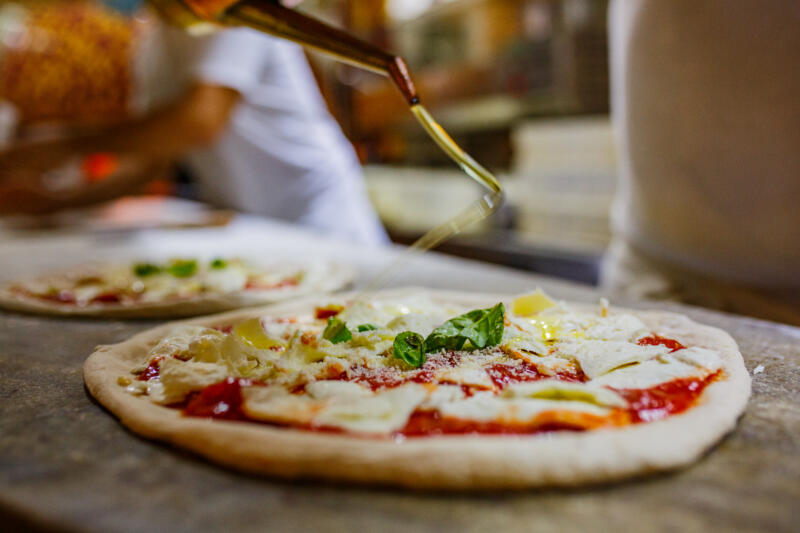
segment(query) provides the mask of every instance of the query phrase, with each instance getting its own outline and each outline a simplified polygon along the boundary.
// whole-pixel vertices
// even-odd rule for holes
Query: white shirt
[[[187,161],[193,173],[199,179],[202,199],[214,204],[286,220],[326,231],[356,242],[374,244],[387,242],[387,237],[367,197],[361,167],[352,147],[327,109],[302,51],[297,45],[247,29],[230,29],[201,37],[190,37],[173,30],[167,34],[167,43],[182,72],[173,76],[233,88],[241,94],[241,100],[232,114],[228,128],[212,146],[197,150],[188,156]]]
[[[720,279],[765,287],[800,288],[800,61],[800,4],[795,0],[703,0],[616,0],[610,10],[613,121],[620,151],[620,185],[614,215],[614,230],[651,257]]]

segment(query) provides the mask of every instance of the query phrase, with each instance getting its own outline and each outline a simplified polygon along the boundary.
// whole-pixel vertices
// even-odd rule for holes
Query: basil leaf
[[[211,261],[210,266],[211,269],[223,269],[227,267],[227,261],[221,258],[216,258]]]
[[[196,260],[176,260],[171,263],[167,269],[167,272],[176,277],[189,277],[195,274],[198,268]]]
[[[424,352],[429,353],[441,350],[455,351],[464,349],[467,343],[471,343],[469,348],[480,349],[499,344],[502,339],[504,328],[504,305],[500,303],[491,308],[474,310],[449,320],[434,330],[424,341]]]
[[[420,334],[410,331],[406,331],[397,335],[393,344],[393,349],[394,357],[401,359],[413,367],[421,367],[425,360],[425,354],[423,350],[424,339]]]
[[[358,332],[373,331],[378,329],[378,327],[372,324],[366,323],[367,324],[362,324],[357,326],[356,329]]]
[[[335,344],[348,341],[352,339],[352,334],[347,327],[345,322],[335,317],[330,317],[328,320],[327,325],[323,333],[323,338],[326,339]]]
[[[142,263],[134,265],[133,270],[134,274],[139,277],[145,277],[153,275],[159,273],[162,269],[158,266],[154,264],[148,263]]]

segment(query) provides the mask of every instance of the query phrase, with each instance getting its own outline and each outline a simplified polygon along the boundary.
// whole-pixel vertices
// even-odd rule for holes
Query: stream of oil
[[[427,133],[450,158],[470,177],[486,189],[485,194],[452,218],[430,230],[417,240],[400,256],[368,282],[356,298],[358,300],[389,283],[398,272],[409,265],[416,257],[458,234],[468,226],[489,216],[500,206],[504,198],[503,188],[495,176],[478,163],[458,146],[442,127],[434,119],[422,105],[416,104],[409,108]]]

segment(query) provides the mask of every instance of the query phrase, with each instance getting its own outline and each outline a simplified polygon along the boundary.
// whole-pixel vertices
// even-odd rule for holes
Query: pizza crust
[[[145,360],[148,350],[177,324],[169,324],[144,332],[121,344],[98,347],[84,364],[84,379],[91,394],[135,433],[176,445],[238,470],[292,479],[307,478],[398,486],[419,489],[500,489],[579,485],[616,480],[685,466],[697,460],[723,436],[734,428],[750,394],[750,379],[734,340],[726,333],[674,313],[629,311],[642,319],[649,327],[683,343],[717,350],[723,361],[724,378],[707,387],[698,405],[684,413],[656,422],[583,433],[555,433],[526,436],[444,436],[388,440],[278,428],[251,423],[185,417],[177,410],[159,406],[144,397],[133,396],[116,382],[119,376],[128,376],[131,368]],[[424,290],[435,300],[477,307],[494,304],[508,296],[470,294],[422,289],[383,291],[381,295],[406,294],[412,290]],[[212,325],[230,322],[264,313],[264,309],[250,309],[180,323]],[[306,299],[269,307],[269,313],[290,314],[310,310],[320,299]]]
[[[325,274],[318,276],[306,283],[302,282],[297,286],[266,290],[249,290],[226,294],[208,294],[188,299],[159,302],[146,302],[127,304],[91,304],[80,306],[61,304],[19,294],[11,289],[19,282],[8,283],[0,287],[0,307],[7,309],[26,313],[65,316],[111,318],[137,318],[141,319],[174,318],[204,315],[245,307],[269,304],[292,299],[310,294],[333,292],[351,284],[356,274],[355,270],[351,267],[336,263],[327,263],[314,266]]]

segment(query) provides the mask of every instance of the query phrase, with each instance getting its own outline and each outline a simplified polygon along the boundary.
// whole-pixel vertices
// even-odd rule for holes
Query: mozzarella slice
[[[270,386],[266,387],[247,387],[242,389],[243,402],[242,409],[247,416],[254,419],[268,422],[281,423],[310,424],[314,414],[320,407],[320,403],[307,395],[292,394],[284,388],[279,386]]]
[[[208,289],[221,293],[236,292],[242,290],[248,282],[248,273],[242,265],[230,264],[225,268],[219,269],[209,269],[204,272],[201,277],[203,285]]]
[[[509,402],[496,396],[492,392],[478,393],[470,397],[459,400],[441,404],[438,409],[443,416],[467,420],[481,421],[486,422],[495,420],[499,418],[503,415],[507,417],[510,413],[509,408]]]
[[[87,286],[76,287],[72,289],[73,295],[78,302],[87,302],[107,291],[107,287],[101,284],[92,284]]]
[[[718,353],[712,350],[696,347],[691,347],[673,352],[672,356],[685,363],[701,368],[707,369],[712,372],[718,370],[722,365],[722,361]]]
[[[459,385],[438,385],[433,391],[429,393],[425,401],[419,406],[423,409],[439,409],[441,406],[453,401],[460,400],[466,397],[465,393]]]
[[[614,370],[592,381],[593,385],[600,385],[622,389],[640,389],[649,388],[676,379],[702,376],[708,374],[705,370],[681,361],[672,354],[660,356],[660,357]]]
[[[670,350],[663,346],[639,346],[628,342],[616,341],[583,340],[578,342],[562,343],[558,348],[559,353],[575,358],[579,363],[584,373],[592,380],[616,368],[629,364],[645,361],[666,353]]]
[[[611,410],[593,403],[580,401],[540,399],[532,398],[518,398],[506,396],[496,396],[490,393],[483,394],[479,393],[471,397],[445,404],[440,407],[440,411],[444,416],[481,422],[489,422],[493,421],[525,423],[530,421],[540,414],[551,411],[567,411],[579,413],[584,413],[596,416],[606,416]]]
[[[160,341],[150,352],[150,358],[157,356],[164,356],[169,357],[177,355],[184,356],[188,358],[192,357],[190,347],[194,341],[204,337],[208,338],[217,337],[221,340],[225,337],[222,333],[213,329],[200,326],[181,326],[171,330],[169,335]]]
[[[444,369],[436,373],[436,380],[489,389],[494,388],[494,384],[482,365],[468,364]]]
[[[386,324],[387,328],[396,334],[406,331],[414,331],[426,338],[431,332],[445,321],[442,317],[438,315],[418,313],[409,313],[397,317],[393,319]]]
[[[168,357],[159,362],[159,379],[148,381],[148,393],[155,402],[164,404],[175,403],[183,400],[188,393],[222,381],[229,376],[229,368],[214,363],[192,362],[186,362]]]
[[[427,392],[424,386],[416,384],[407,384],[402,386],[377,393],[370,396],[336,396],[313,417],[314,425],[340,428],[345,430],[364,433],[383,434],[401,429],[407,422],[410,415],[427,397]]]
[[[611,411],[605,407],[581,401],[557,400],[533,399],[516,399],[508,401],[507,413],[500,418],[514,422],[529,422],[541,414],[548,412],[563,412],[585,414],[601,417],[608,415]]]
[[[505,328],[502,343],[513,349],[524,351],[532,354],[541,355],[547,354],[549,348],[545,343],[543,333],[540,327],[536,326],[529,320],[523,320],[513,316],[508,318],[511,324]]]
[[[635,316],[628,314],[620,314],[618,315],[612,315],[605,318],[599,318],[595,324],[587,328],[583,334],[583,338],[589,340],[620,341],[632,341],[649,332],[643,322]]]
[[[306,391],[309,396],[317,400],[322,400],[339,397],[360,398],[371,396],[372,392],[368,389],[354,382],[341,381],[335,380],[326,380],[312,382],[306,386]]]
[[[620,395],[609,389],[591,384],[573,383],[548,379],[532,382],[522,383],[509,386],[502,391],[501,396],[509,398],[526,398],[565,401],[574,401],[585,402],[601,406],[618,407],[626,407],[627,403]]]
[[[272,329],[268,331],[260,318],[252,318],[238,323],[234,326],[232,334],[236,339],[245,345],[259,350],[263,350],[277,348],[285,348],[287,343],[282,338],[284,332],[284,328],[278,327],[272,323],[268,323]]]

